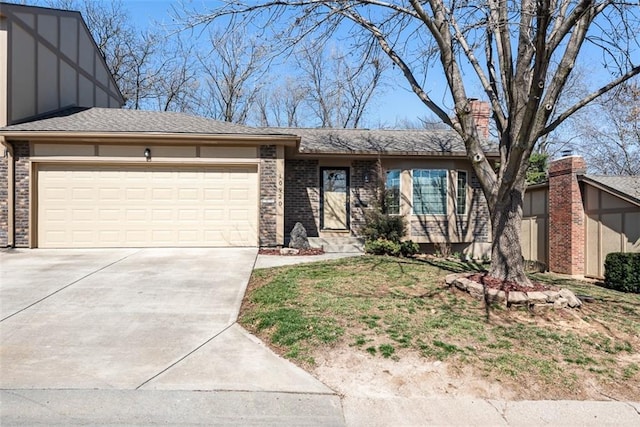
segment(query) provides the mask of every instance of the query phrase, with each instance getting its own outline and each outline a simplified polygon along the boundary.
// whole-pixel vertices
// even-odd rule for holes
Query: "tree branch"
[[[635,76],[640,74],[640,66],[636,66],[628,72],[585,97],[571,107],[566,110],[540,132],[537,136],[538,138],[549,133],[555,129],[569,117],[581,109],[600,96],[606,93],[617,86],[625,82]]]

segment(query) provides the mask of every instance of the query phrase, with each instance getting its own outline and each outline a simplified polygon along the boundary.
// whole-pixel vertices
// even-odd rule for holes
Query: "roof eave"
[[[0,131],[0,135],[9,140],[22,140],[52,142],[120,142],[125,143],[135,141],[147,141],[151,140],[166,143],[181,141],[215,145],[223,143],[270,145],[280,145],[290,147],[297,147],[300,142],[300,137],[294,135],[264,134],[253,135],[249,134],[226,134],[186,133],[142,132],[80,132],[58,131]]]
[[[343,156],[347,155],[360,156],[365,156],[369,157],[373,156],[378,157],[405,157],[409,156],[414,157],[439,157],[462,158],[467,158],[467,152],[454,152],[432,151],[396,151],[392,152],[386,151],[373,151],[363,150],[341,151],[308,150],[307,150],[296,153],[300,156]],[[499,159],[499,153],[490,152],[485,154],[488,159]]]
[[[633,196],[599,182],[587,176],[583,175],[578,175],[577,177],[578,181],[586,183],[606,192],[611,194],[624,200],[630,203],[635,205],[640,206],[640,199],[636,198]]]

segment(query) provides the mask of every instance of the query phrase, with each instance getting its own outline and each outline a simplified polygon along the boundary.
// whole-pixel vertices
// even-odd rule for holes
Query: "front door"
[[[321,168],[321,228],[327,230],[349,230],[349,212],[348,208],[349,202],[349,168]]]

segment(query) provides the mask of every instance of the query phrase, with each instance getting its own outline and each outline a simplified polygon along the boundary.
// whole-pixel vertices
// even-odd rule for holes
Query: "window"
[[[466,214],[467,204],[467,171],[457,171],[457,183],[456,212],[458,215],[462,215]]]
[[[447,170],[433,170],[417,169],[413,171],[413,213],[419,215],[429,214],[436,215],[446,215],[447,174]]]
[[[391,214],[400,214],[400,170],[387,170],[386,173],[386,182],[385,186],[386,190],[385,199],[385,203],[386,213]]]

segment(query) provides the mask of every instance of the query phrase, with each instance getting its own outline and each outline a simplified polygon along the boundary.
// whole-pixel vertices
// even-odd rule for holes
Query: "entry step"
[[[309,243],[312,248],[322,248],[325,253],[364,253],[364,239],[356,237],[309,237]]]

